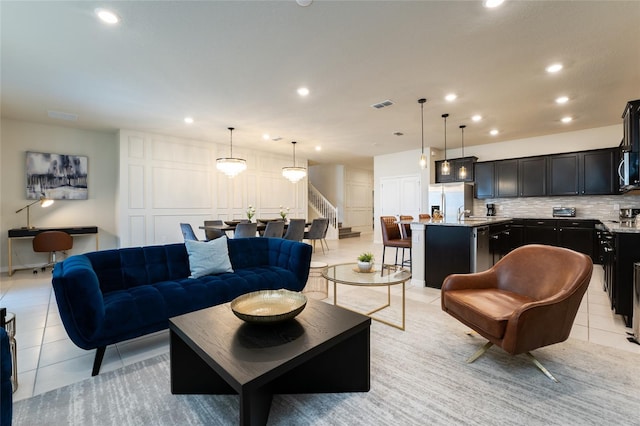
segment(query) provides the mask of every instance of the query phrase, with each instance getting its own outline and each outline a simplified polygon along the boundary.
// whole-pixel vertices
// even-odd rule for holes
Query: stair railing
[[[329,222],[328,237],[337,238],[338,228],[338,209],[334,206],[310,183],[308,185],[308,200],[309,204],[320,217],[328,218]]]

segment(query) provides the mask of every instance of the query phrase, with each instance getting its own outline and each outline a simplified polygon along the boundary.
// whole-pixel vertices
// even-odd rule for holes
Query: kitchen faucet
[[[462,205],[458,207],[458,215],[457,213],[458,222],[460,222],[464,216],[465,214],[469,214],[470,212],[470,210],[464,210],[464,205]]]

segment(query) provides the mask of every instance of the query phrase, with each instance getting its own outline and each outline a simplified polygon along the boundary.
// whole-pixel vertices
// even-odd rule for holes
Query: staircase
[[[338,209],[334,206],[310,183],[308,185],[308,200],[309,204],[320,217],[325,217],[329,219],[329,226],[327,236],[330,239],[339,239],[359,237],[361,232],[352,231],[351,227],[342,227],[342,223],[338,221]]]
[[[352,227],[343,227],[341,222],[339,223],[338,224],[338,239],[352,238],[356,238],[361,236],[359,231],[352,231]]]

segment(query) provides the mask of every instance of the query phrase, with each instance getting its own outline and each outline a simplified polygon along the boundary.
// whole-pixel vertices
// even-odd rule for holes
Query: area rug
[[[268,422],[273,425],[623,425],[638,425],[640,420],[640,356],[590,343],[573,340],[534,351],[535,355],[561,382],[551,383],[524,355],[513,357],[494,347],[473,364],[466,364],[464,360],[485,342],[482,338],[465,334],[467,329],[441,311],[438,305],[407,301],[406,332],[373,321],[371,331],[371,390],[367,393],[275,395]],[[169,380],[169,354],[157,357],[14,403],[14,425],[229,425],[238,423],[239,402],[237,396],[171,395]],[[395,298],[395,306],[388,315],[399,314]]]

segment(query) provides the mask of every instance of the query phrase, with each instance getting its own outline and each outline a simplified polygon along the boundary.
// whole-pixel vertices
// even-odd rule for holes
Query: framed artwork
[[[88,187],[87,183],[88,167],[88,158],[84,156],[47,153],[26,152],[26,191],[27,199],[37,200],[41,197],[57,200],[88,200]]]

